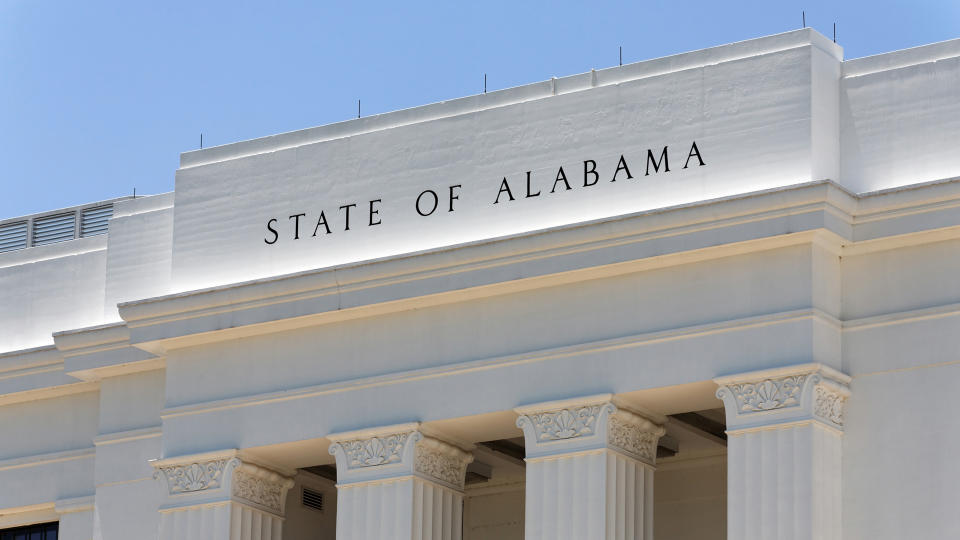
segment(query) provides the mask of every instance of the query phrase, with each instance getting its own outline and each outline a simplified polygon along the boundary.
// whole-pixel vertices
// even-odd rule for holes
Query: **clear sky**
[[[797,29],[804,9],[808,25],[831,37],[833,22],[848,59],[960,37],[960,0],[866,1],[637,0],[630,2],[379,2],[189,1],[135,2],[0,0],[0,219],[130,194],[172,191],[180,152],[198,148],[201,131],[207,147],[349,119],[356,115],[357,99],[361,99],[363,116],[482,92],[484,72],[488,74],[488,89],[498,89],[616,65],[620,45],[626,63]]]

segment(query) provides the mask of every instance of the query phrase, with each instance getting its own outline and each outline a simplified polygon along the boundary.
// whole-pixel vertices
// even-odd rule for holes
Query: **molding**
[[[63,358],[53,344],[26,349],[16,350],[0,353],[0,373],[17,372],[33,368],[62,364]]]
[[[93,495],[64,499],[58,499],[54,504],[54,511],[61,515],[70,513],[85,512],[91,512],[94,510],[95,496]]]
[[[101,434],[93,439],[94,446],[101,446],[121,443],[139,440],[162,437],[162,426],[150,426],[152,427],[141,428]]]
[[[93,459],[95,456],[95,447],[77,449],[47,453],[8,459],[0,461],[0,471],[39,466],[56,463],[85,459]]]
[[[57,398],[75,394],[99,391],[99,383],[78,381],[64,384],[43,387],[14,392],[0,395],[0,406],[37,400]]]
[[[62,353],[65,372],[71,376],[86,381],[98,381],[105,378],[165,368],[165,360],[141,349],[132,346],[130,342],[130,332],[125,322],[121,321],[85,328],[55,333],[53,336],[56,347]]]
[[[950,303],[932,307],[893,312],[846,320],[842,324],[844,332],[850,332],[864,330],[928,320],[932,320],[960,315],[960,303]]]
[[[843,430],[837,427],[811,419],[806,420],[786,421],[767,424],[727,430],[728,437],[738,437],[747,434],[768,431],[776,431],[786,429],[801,427],[812,426],[829,431],[838,436],[843,436]]]
[[[720,386],[715,395],[724,402],[727,420],[728,433],[772,425],[781,426],[800,421],[814,420],[834,429],[842,431],[844,423],[844,406],[850,394],[848,386],[852,378],[822,364],[804,364],[722,377],[713,380]]]
[[[328,383],[240,397],[188,404],[165,408],[161,413],[161,418],[171,418],[307,398],[323,395],[463,374],[478,371],[547,361],[560,358],[643,346],[651,344],[745,330],[780,324],[788,324],[809,320],[816,320],[839,328],[839,321],[818,309],[802,309],[665,330],[642,333],[623,337],[587,342],[574,345],[544,349],[448,365],[412,370],[390,374],[358,378],[342,382]]]

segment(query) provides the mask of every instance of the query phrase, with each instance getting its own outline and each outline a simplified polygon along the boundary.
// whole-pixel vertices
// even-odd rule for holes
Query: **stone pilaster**
[[[848,389],[849,377],[821,364],[801,365],[717,378],[717,396],[724,401],[727,421],[728,447],[728,537],[743,540],[777,539],[782,540],[839,540],[841,536],[841,457],[845,402],[850,394]]]
[[[632,540],[651,539],[653,534],[653,476],[658,441],[665,431],[661,425],[663,419],[655,419],[615,405],[610,394],[579,399],[537,404],[516,409],[519,416],[517,424],[524,432],[526,451],[526,493],[525,540],[575,540],[588,539]]]
[[[327,436],[333,443],[329,450],[336,460],[338,484],[337,515],[337,540],[422,540],[457,540],[461,539],[463,487],[467,465],[474,459],[470,453],[453,444],[423,433],[418,423],[413,423]]]
[[[286,493],[293,484],[292,479],[275,471],[241,459],[235,450],[160,460],[152,463],[156,470],[155,477],[164,480],[168,497],[160,509],[159,540],[281,540]]]

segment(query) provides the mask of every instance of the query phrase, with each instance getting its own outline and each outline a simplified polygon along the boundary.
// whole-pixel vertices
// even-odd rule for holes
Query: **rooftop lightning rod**
[[[619,65],[622,66],[622,46],[620,46],[619,49]]]
[[[485,72],[484,77],[484,94],[487,93],[487,75]]]
[[[201,132],[200,137],[200,149],[204,148],[203,147],[203,135]]]
[[[802,11],[803,28],[806,28],[805,17],[805,11]]]
[[[836,23],[833,23],[833,42],[836,43]]]
[[[358,99],[357,118],[360,118],[361,116],[360,99]]]

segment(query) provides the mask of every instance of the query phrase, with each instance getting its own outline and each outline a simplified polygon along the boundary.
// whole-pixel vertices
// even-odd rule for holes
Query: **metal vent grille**
[[[0,226],[0,252],[10,251],[27,248],[27,222],[17,222]]]
[[[106,233],[108,228],[108,222],[112,215],[112,205],[108,205],[84,209],[81,216],[81,237],[97,235]]]
[[[322,512],[324,508],[324,504],[323,493],[304,487],[302,490],[302,505]]]
[[[33,245],[35,246],[48,244],[73,239],[75,236],[75,214],[73,212],[62,214],[42,217],[34,220],[33,231]]]

